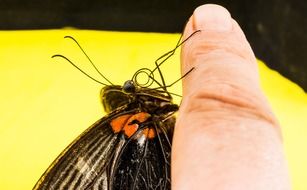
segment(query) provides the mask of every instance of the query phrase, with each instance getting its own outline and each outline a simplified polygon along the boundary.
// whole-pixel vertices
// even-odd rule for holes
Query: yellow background
[[[52,55],[59,53],[68,57],[93,77],[102,80],[76,45],[70,39],[62,39],[66,35],[70,35],[76,38],[102,73],[106,75],[113,83],[122,85],[125,80],[130,79],[136,70],[143,67],[153,68],[155,59],[167,51],[173,48],[179,38],[178,34],[135,33],[87,31],[68,29],[61,30],[23,31],[0,31],[0,183],[0,190],[15,190],[31,189],[44,171],[63,149],[77,136],[89,126],[104,115],[99,98],[100,84],[93,82],[62,59],[51,59]],[[267,96],[282,126],[286,154],[289,164],[294,190],[307,190],[307,182],[307,95],[295,84],[280,75],[276,72],[269,69],[259,61],[262,88]],[[179,52],[172,58],[163,67],[163,73],[169,83],[180,77]],[[180,94],[181,86],[179,82],[171,91]]]

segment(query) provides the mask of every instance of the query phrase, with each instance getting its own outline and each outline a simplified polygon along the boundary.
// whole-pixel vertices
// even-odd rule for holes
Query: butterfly
[[[166,60],[174,54],[176,49],[198,31],[196,31],[184,40],[179,40],[174,49],[166,53],[155,61],[155,69],[151,70],[147,68],[143,68],[136,71],[131,80],[127,80],[122,86],[112,84],[107,78],[102,75],[76,40],[70,36],[65,37],[73,40],[79,47],[97,71],[109,84],[103,83],[90,76],[78,67],[66,57],[58,54],[53,56],[65,59],[88,77],[104,86],[101,90],[100,96],[104,109],[107,114],[96,122],[86,130],[69,145],[55,160],[49,167],[34,186],[34,190],[63,190],[71,189],[116,190],[121,189],[125,190],[154,189],[165,190],[171,188],[170,169],[171,145],[175,122],[176,120],[174,114],[178,111],[179,106],[173,103],[172,95],[177,95],[168,91],[167,88],[176,83],[192,71],[192,69],[179,79],[169,85],[166,85],[160,67]],[[141,73],[146,75],[148,79],[146,83],[140,83],[137,78]],[[154,76],[154,71],[158,71],[162,82],[159,82]],[[151,87],[154,82],[158,87]]]

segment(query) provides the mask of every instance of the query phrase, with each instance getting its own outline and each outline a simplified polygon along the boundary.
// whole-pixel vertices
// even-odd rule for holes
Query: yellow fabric
[[[52,55],[59,53],[65,55],[90,75],[102,81],[104,80],[94,71],[87,59],[73,42],[68,39],[62,39],[66,35],[70,35],[76,38],[102,73],[106,75],[113,83],[122,85],[126,79],[130,79],[136,70],[143,67],[153,68],[155,59],[174,47],[180,35],[178,34],[134,33],[89,31],[64,29],[62,30],[23,31],[0,31],[0,85],[1,89],[0,100],[0,189],[20,190],[25,189],[31,189],[48,166],[71,141],[89,126],[104,115],[99,98],[100,84],[93,82],[70,65],[67,61],[57,58],[51,59]],[[295,84],[284,78],[276,72],[269,69],[261,62],[259,62],[262,86],[282,126],[286,155],[289,161],[289,166],[295,190],[303,190],[307,189],[306,173],[307,169],[307,152],[303,150],[307,145],[307,95]],[[174,81],[180,77],[179,52],[162,66],[167,83]],[[180,94],[182,84],[178,83],[171,91]]]

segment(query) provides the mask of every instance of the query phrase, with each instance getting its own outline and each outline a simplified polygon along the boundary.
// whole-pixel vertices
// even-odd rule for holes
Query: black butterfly
[[[161,56],[155,63],[156,67],[152,70],[145,68],[138,70],[134,75],[131,80],[126,81],[123,86],[114,85],[106,78],[101,74],[75,39],[69,36],[64,37],[74,40],[89,60],[94,67],[110,85],[101,82],[93,78],[80,69],[67,58],[61,55],[55,55],[52,57],[61,57],[65,59],[87,76],[96,81],[104,85],[101,91],[101,100],[107,115],[96,122],[71,143],[58,157],[45,172],[33,188],[41,190],[46,189],[56,190],[79,189],[95,189],[110,190],[125,189],[133,190],[156,189],[171,189],[170,174],[171,145],[175,120],[174,113],[178,110],[178,106],[171,101],[174,94],[167,91],[167,87],[171,86],[187,75],[191,70],[178,80],[169,85],[165,84],[164,79],[159,66],[175,53],[176,49],[196,32],[195,32],[186,39],[181,42],[179,41],[174,49]],[[138,83],[137,76],[141,73],[145,73],[148,77],[148,81],[144,84]],[[153,72],[157,70],[159,72],[162,84],[154,78]],[[159,86],[155,88],[149,88],[154,82]]]

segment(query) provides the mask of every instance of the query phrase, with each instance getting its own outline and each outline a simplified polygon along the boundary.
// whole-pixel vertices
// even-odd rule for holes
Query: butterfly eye
[[[134,93],[136,89],[134,82],[131,80],[129,80],[125,82],[123,86],[123,91],[126,93],[130,93],[128,94],[133,93]]]

